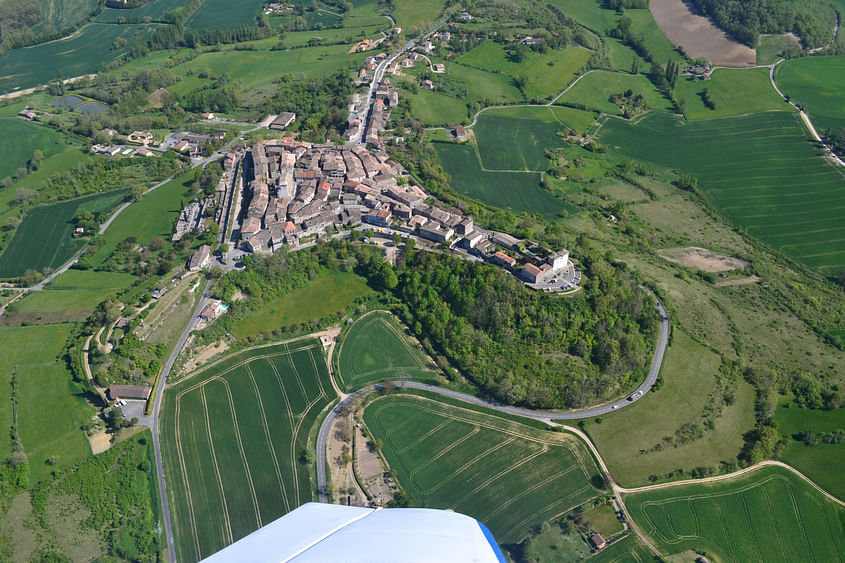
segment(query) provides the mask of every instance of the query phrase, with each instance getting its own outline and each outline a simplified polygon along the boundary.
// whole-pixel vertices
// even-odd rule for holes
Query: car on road
[[[630,396],[628,398],[629,401],[633,401],[639,398],[643,395],[643,391],[642,390],[638,390]]]
[[[620,406],[615,404],[611,406],[612,410],[615,410],[619,408],[619,407]]]

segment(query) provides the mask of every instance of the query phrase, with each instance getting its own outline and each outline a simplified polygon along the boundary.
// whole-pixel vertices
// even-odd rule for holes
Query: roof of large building
[[[314,503],[307,503],[206,559],[207,563],[219,563],[248,561],[255,563],[343,561],[349,563],[388,561],[397,563],[458,561],[485,563],[505,563],[505,558],[488,529],[475,519],[455,512],[429,509],[411,508],[377,509]]]

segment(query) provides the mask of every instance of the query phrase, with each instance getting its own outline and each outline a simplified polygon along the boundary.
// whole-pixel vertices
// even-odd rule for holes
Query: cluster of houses
[[[210,139],[221,141],[225,138],[225,131],[220,131],[209,134],[202,134],[183,132],[175,134],[172,138],[172,143],[171,148],[179,152],[185,153],[194,158],[203,156],[204,152],[203,144]]]
[[[365,142],[376,145],[380,143],[380,134],[385,129],[390,117],[390,111],[398,106],[399,100],[399,92],[391,89],[390,81],[386,76],[380,83],[374,94],[374,98],[369,117],[369,124],[364,138]],[[347,141],[357,137],[362,127],[367,127],[358,116],[358,107],[361,102],[360,95],[356,94],[349,108],[350,116],[344,136]]]
[[[472,217],[455,208],[438,205],[425,190],[407,181],[404,169],[381,151],[372,152],[362,146],[344,147],[313,145],[285,138],[256,144],[252,149],[253,177],[245,197],[249,198],[240,232],[243,249],[252,252],[273,252],[285,245],[298,246],[304,238],[334,229],[364,225],[380,230],[387,229],[454,247],[459,246],[487,261],[504,267],[529,284],[550,284],[566,272],[574,272],[565,249],[543,257],[529,247],[531,243],[508,235],[475,228]]]
[[[703,80],[711,80],[711,67],[708,63],[703,65],[695,65],[691,66],[686,69],[686,73],[694,76],[698,77]]]
[[[115,156],[120,155],[127,156],[150,157],[155,156],[155,153],[145,147],[138,147],[138,148],[121,145],[105,145],[95,144],[91,146],[91,151],[96,154],[102,155]]]

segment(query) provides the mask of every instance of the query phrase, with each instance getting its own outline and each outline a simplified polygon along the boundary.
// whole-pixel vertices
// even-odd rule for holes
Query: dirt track
[[[708,18],[693,12],[690,6],[682,0],[651,0],[649,7],[658,26],[673,44],[682,46],[690,58],[705,57],[712,65],[738,67],[750,66],[756,64],[756,51],[737,41],[720,29]]]

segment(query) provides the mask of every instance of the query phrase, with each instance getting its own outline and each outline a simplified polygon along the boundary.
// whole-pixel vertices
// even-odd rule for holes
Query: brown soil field
[[[107,434],[105,430],[88,437],[92,452],[95,455],[107,451],[111,445],[111,435]]]
[[[691,6],[682,0],[651,0],[649,7],[658,26],[673,44],[682,46],[690,58],[705,57],[712,65],[740,67],[755,65],[756,55],[755,50],[737,41],[718,27],[708,18],[698,14]]]
[[[659,250],[658,253],[661,257],[671,262],[702,271],[716,273],[734,270],[746,267],[748,262],[735,258],[717,254],[704,248],[694,247],[686,247],[684,248],[674,248]]]

